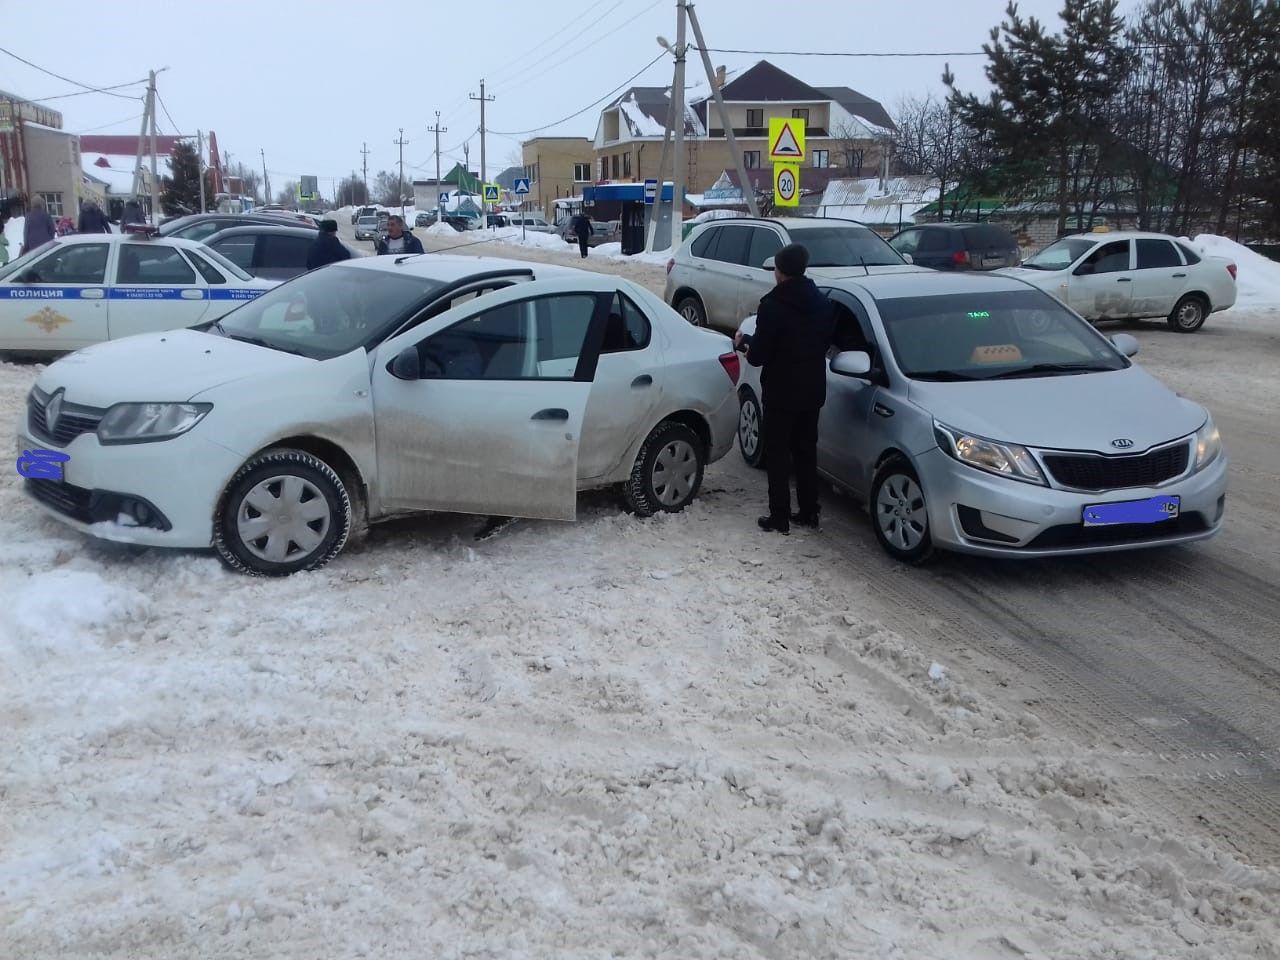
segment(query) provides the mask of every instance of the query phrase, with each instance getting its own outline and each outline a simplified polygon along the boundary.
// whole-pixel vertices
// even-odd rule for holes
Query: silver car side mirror
[[[775,258],[771,256],[766,258],[761,266],[761,270],[772,271],[775,269]]]
[[[830,367],[831,371],[838,374],[855,377],[865,377],[871,371],[871,360],[869,354],[863,351],[844,351],[839,353],[831,360]]]
[[[908,264],[914,264],[914,260],[911,254],[907,253],[901,253],[903,260]]]
[[[1125,357],[1133,357],[1138,353],[1140,344],[1138,340],[1131,335],[1123,333],[1118,333],[1109,338],[1113,344]]]

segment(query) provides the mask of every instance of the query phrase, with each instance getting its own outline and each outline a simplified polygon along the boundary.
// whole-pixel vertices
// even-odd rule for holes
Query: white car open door
[[[371,378],[377,452],[377,493],[385,511],[425,510],[564,520],[576,519],[578,453],[588,399],[595,374],[613,287],[607,278],[584,274],[569,278],[523,283],[471,300],[388,340],[374,352]]]

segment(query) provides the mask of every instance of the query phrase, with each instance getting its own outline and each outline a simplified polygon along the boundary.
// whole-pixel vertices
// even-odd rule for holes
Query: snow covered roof
[[[133,189],[133,173],[136,163],[136,155],[111,155],[88,153],[81,150],[81,164],[83,171],[106,185],[109,192],[117,196],[131,194]],[[166,160],[157,164],[157,170],[162,176],[168,174],[168,165]],[[144,169],[149,171],[150,167],[149,160],[144,160]]]
[[[602,113],[617,108],[620,119],[620,139],[643,137],[660,137],[664,135],[670,94],[669,87],[637,87],[629,89],[603,109]],[[691,136],[705,136],[705,127],[692,105],[686,105],[685,134]]]
[[[886,179],[882,190],[880,178],[841,179],[829,181],[818,204],[820,215],[849,218],[872,224],[893,224],[910,222],[912,217],[925,206],[938,200],[940,193],[938,180],[925,176],[906,176]]]

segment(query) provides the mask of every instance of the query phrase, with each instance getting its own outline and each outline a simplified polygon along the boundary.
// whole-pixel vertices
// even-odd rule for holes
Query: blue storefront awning
[[[590,185],[583,188],[583,199],[586,204],[611,201],[632,202],[644,202],[644,182],[627,183]],[[669,182],[662,185],[661,201],[670,202],[673,196],[673,184]]]

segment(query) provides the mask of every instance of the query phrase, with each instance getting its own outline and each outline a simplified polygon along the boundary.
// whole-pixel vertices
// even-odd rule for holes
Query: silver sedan
[[[1107,338],[1054,298],[1012,277],[934,274],[858,277],[822,282],[837,310],[837,344],[832,351],[819,434],[819,470],[826,478],[868,504],[876,537],[887,552],[905,562],[920,563],[938,547],[967,553],[1026,557],[1106,551],[1188,542],[1213,536],[1223,526],[1228,462],[1208,410],[1179,396],[1129,360],[1139,345],[1129,334]],[[740,395],[740,447],[749,464],[760,465],[764,451],[758,369],[745,368]],[[754,332],[753,316],[742,323],[742,333]]]

